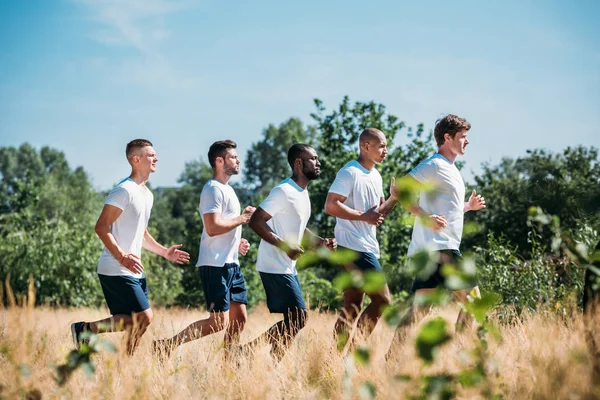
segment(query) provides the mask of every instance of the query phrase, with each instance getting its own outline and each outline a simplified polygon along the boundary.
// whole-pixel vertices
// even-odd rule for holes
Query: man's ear
[[[448,142],[446,141],[451,141],[452,137],[451,138],[450,134],[446,133],[444,135],[444,143]]]

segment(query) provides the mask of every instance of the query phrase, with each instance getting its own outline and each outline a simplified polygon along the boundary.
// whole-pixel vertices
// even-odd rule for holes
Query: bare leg
[[[225,334],[224,343],[224,347],[226,351],[226,358],[228,354],[231,347],[238,344],[240,339],[240,335],[244,328],[247,320],[247,313],[245,304],[235,302],[231,302],[229,313],[229,323]]]
[[[339,315],[334,327],[334,334],[336,338],[341,334],[347,335],[348,339],[352,331],[352,328],[356,319],[362,310],[364,298],[364,293],[358,289],[352,288],[344,291],[344,303],[343,307],[340,311]]]
[[[473,319],[461,308],[457,317],[456,326],[457,331],[461,331],[466,328],[473,326]],[[465,304],[469,302],[468,297],[472,291],[475,291],[475,298],[481,298],[480,292],[477,286],[472,289],[456,291],[452,292],[456,298],[458,302]]]
[[[271,345],[271,356],[277,361],[281,360],[293,342],[294,339],[302,328],[306,325],[308,314],[305,309],[293,309],[284,315],[284,320],[280,321],[275,324],[259,337],[241,347],[245,350],[250,350],[266,342]]]
[[[209,318],[194,322],[170,339],[166,339],[154,341],[153,346],[155,352],[160,352],[162,356],[168,357],[172,349],[181,344],[183,344],[220,331],[224,329],[228,323],[228,312],[211,312]]]
[[[424,308],[418,306],[413,303],[407,312],[403,317],[396,328],[390,347],[385,357],[387,361],[397,350],[397,349],[405,340],[408,332],[411,326],[421,321],[425,316],[428,311]],[[415,297],[436,291],[438,289],[420,289],[415,292]]]
[[[153,314],[151,309],[147,309],[147,310],[137,313],[132,314],[133,323],[129,329],[127,329],[127,354],[132,355],[139,344],[140,339],[146,331],[151,322],[152,322]]]
[[[384,310],[391,304],[391,297],[388,285],[386,283],[381,293],[369,294],[371,301],[358,320],[357,328],[364,336],[369,336],[375,327]]]
[[[104,319],[88,323],[88,325],[83,329],[90,331],[95,334],[114,332],[118,332],[123,331],[129,328],[133,325],[133,319],[132,315],[118,314]]]

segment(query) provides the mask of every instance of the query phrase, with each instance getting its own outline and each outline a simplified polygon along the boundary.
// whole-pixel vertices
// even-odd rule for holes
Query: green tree
[[[291,118],[277,126],[271,124],[262,133],[262,139],[252,144],[246,155],[244,173],[244,182],[248,188],[255,190],[255,196],[253,196],[256,200],[267,195],[270,189],[290,174],[290,168],[287,161],[287,151],[294,143],[303,143],[312,144],[314,134],[314,130],[310,128],[305,129],[302,122],[296,118]]]
[[[498,237],[502,236],[512,244],[516,245],[521,256],[528,257],[535,242],[549,243],[552,233],[549,229],[539,232],[539,236],[535,238],[528,234],[529,229],[526,223],[529,207],[539,207],[549,214],[558,216],[564,231],[576,231],[581,224],[588,224],[596,230],[600,227],[599,209],[600,205],[600,166],[597,149],[579,146],[574,148],[570,147],[557,154],[540,149],[528,151],[526,156],[517,159],[505,158],[496,166],[484,165],[482,173],[474,177],[478,190],[487,199],[488,207],[484,212],[467,213],[467,220],[478,222],[483,228],[479,235],[465,241],[467,248],[472,245],[485,246],[487,239],[487,233],[491,232]]]
[[[80,168],[71,171],[63,152],[44,146],[39,152],[26,143],[18,148],[10,147],[0,148],[0,172],[2,176],[0,187],[0,279],[5,279],[10,273],[13,289],[17,296],[22,296],[27,290],[28,278],[30,274],[34,277],[38,300],[50,304],[77,305],[97,305],[101,299],[101,292],[97,280],[95,267],[101,247],[94,233],[95,216],[99,213],[103,200],[94,190],[84,170]]]

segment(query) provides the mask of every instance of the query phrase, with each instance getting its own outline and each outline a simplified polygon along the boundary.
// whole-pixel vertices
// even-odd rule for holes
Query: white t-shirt
[[[311,214],[311,205],[308,191],[298,186],[291,178],[287,178],[271,190],[268,197],[258,206],[273,217],[266,223],[281,239],[292,245],[300,245]],[[261,239],[259,247],[256,266],[258,271],[276,274],[298,274],[295,267],[296,261],[289,258],[284,251]]]
[[[142,244],[153,204],[153,194],[147,187],[139,185],[129,178],[125,178],[108,194],[105,204],[117,207],[122,210],[121,214],[110,227],[110,231],[121,249],[128,254],[134,254],[141,258]],[[104,247],[99,260],[97,270],[98,274],[113,276],[132,276],[140,279],[144,274],[136,274],[121,265],[117,259]]]
[[[240,243],[242,226],[241,225],[224,234],[213,236],[208,235],[204,225],[200,243],[199,257],[196,266],[205,266],[222,267],[228,263],[235,263],[239,264],[238,255],[238,248]],[[240,204],[233,188],[228,184],[223,184],[214,179],[210,179],[204,186],[201,193],[200,198],[199,210],[204,222],[204,214],[221,213],[220,218],[227,220],[240,216]]]
[[[461,174],[454,164],[440,154],[436,153],[416,166],[409,174],[419,182],[431,185],[433,190],[420,190],[419,206],[428,213],[444,216],[447,222],[447,227],[437,232],[423,224],[420,218],[416,218],[413,230],[412,239],[408,249],[408,257],[426,248],[437,250],[459,250],[462,234],[464,217],[465,187]]]
[[[347,163],[343,168],[339,170],[335,179],[328,191],[346,197],[344,204],[352,209],[364,212],[375,206],[378,212],[381,200],[384,196],[381,174],[374,168],[370,171],[363,167],[356,159]],[[378,259],[380,255],[379,244],[376,237],[376,227],[364,221],[354,221],[336,218],[335,237],[339,245],[356,251],[373,253]]]

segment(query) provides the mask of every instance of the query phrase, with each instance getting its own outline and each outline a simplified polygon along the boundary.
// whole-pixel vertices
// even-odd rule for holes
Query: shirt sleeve
[[[259,207],[262,209],[272,217],[279,213],[283,211],[287,202],[288,201],[284,192],[280,187],[274,187],[264,201],[260,203]]]
[[[329,192],[334,193],[341,195],[345,197],[349,197],[352,191],[353,183],[353,179],[351,173],[346,169],[342,169],[337,173],[336,177],[329,190]]]
[[[435,176],[436,172],[436,168],[435,163],[428,160],[425,160],[418,164],[413,170],[408,174],[418,181],[422,183],[433,180]]]
[[[213,186],[208,185],[203,188],[201,193],[201,197],[200,201],[199,210],[201,215],[208,214],[218,213],[222,213],[223,210],[224,198],[223,192],[217,188]]]
[[[113,189],[107,196],[105,204],[109,205],[114,206],[122,210],[124,210],[130,202],[130,196],[128,191],[122,186],[118,186]]]

